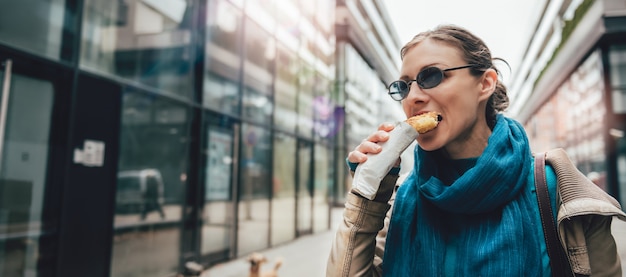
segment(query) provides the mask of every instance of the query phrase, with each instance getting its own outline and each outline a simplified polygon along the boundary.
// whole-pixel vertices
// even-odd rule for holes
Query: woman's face
[[[444,148],[452,158],[461,158],[474,157],[480,155],[486,146],[491,131],[487,125],[485,117],[485,109],[487,100],[494,90],[498,75],[493,70],[489,70],[481,76],[474,76],[470,74],[470,68],[466,68],[444,72],[444,77],[440,84],[432,88],[426,89],[420,88],[415,81],[411,83],[410,90],[406,98],[402,100],[403,109],[407,117],[415,116],[424,112],[433,111],[439,112],[443,119],[435,129],[418,137],[418,143],[423,150],[430,151]],[[430,39],[426,39],[409,49],[404,55],[401,71],[401,79],[405,81],[415,80],[418,73],[425,68],[433,66],[441,69],[445,69],[467,65],[460,50],[445,43]]]

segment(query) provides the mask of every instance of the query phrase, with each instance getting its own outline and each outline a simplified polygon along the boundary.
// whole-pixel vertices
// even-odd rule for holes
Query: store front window
[[[111,276],[165,276],[177,271],[180,252],[180,228],[187,175],[190,110],[185,106],[156,97],[135,92],[125,92],[123,97],[119,163],[115,210]]]
[[[297,103],[298,111],[297,134],[308,139],[313,139],[314,115],[314,102],[315,94],[314,96],[315,82],[315,72],[313,67],[308,65],[303,61],[301,61],[300,71],[298,73],[299,91]]]
[[[298,79],[297,74],[299,69],[295,54],[286,47],[280,44],[277,50],[277,58],[275,91],[275,103],[274,124],[276,128],[293,133],[296,131],[297,110],[296,102],[298,89],[297,84]]]
[[[270,194],[271,184],[270,179],[271,165],[271,143],[269,130],[248,124],[243,124],[241,134],[242,146],[240,164],[241,169],[240,179],[238,211],[238,256],[267,248],[269,238]]]
[[[271,241],[272,245],[278,245],[295,239],[295,224],[296,215],[295,211],[296,203],[295,198],[296,154],[296,139],[289,135],[277,131],[274,136],[274,140],[273,151],[274,155],[273,164],[273,175],[272,184],[273,188],[272,209],[272,232]]]
[[[547,151],[554,148],[564,148],[579,170],[601,188],[605,190],[610,190],[607,180],[609,159],[607,157],[606,134],[607,110],[605,106],[605,90],[600,50],[596,50],[588,56],[557,89],[553,96],[540,108],[535,112],[526,128],[527,128],[532,149],[537,152]]]
[[[80,66],[83,68],[117,76],[134,81],[172,95],[188,98],[192,98],[193,87],[192,68],[194,61],[192,46],[192,33],[191,29],[192,15],[192,5],[183,0],[143,0],[109,1],[86,0],[84,4],[84,17],[82,29],[81,59]]]
[[[0,1],[0,44],[6,44],[32,53],[36,55],[41,55],[56,60],[70,60],[72,39],[64,39],[64,36],[71,36],[76,32],[75,27],[70,24],[64,25],[66,17],[73,16],[67,9],[65,0],[22,0],[18,1]]]
[[[611,83],[613,109],[616,114],[626,114],[626,45],[612,45],[609,50],[610,69],[611,75],[610,77]]]
[[[315,233],[328,230],[330,220],[329,215],[330,211],[329,200],[329,189],[333,186],[332,177],[332,154],[331,149],[321,144],[315,144],[315,166],[313,189],[313,216],[314,220],[313,225],[313,232]]]
[[[243,117],[256,122],[269,125],[271,123],[273,107],[272,95],[273,91],[274,62],[276,54],[275,41],[273,37],[259,25],[254,22],[250,19],[246,19],[245,51],[244,72],[244,88],[242,108],[243,110]]]
[[[296,194],[296,198],[297,224],[296,228],[298,236],[309,234],[312,232],[313,214],[312,215],[313,199],[312,190],[314,166],[313,161],[313,145],[310,141],[302,140],[298,140],[297,157],[297,163]]]
[[[240,115],[240,96],[239,89],[241,65],[241,44],[243,28],[241,11],[234,6],[227,0],[218,0],[214,1],[209,1],[207,9],[208,18],[207,27],[207,38],[205,52],[205,66],[203,100],[203,106],[207,107],[213,110],[236,116]]]
[[[611,88],[610,88],[614,113],[622,116],[626,114],[626,44],[617,44],[611,46],[609,49],[610,77]],[[620,125],[611,129],[609,134],[616,140],[617,157],[616,164],[617,162],[618,193],[619,191],[618,199],[621,203],[625,203],[626,199],[626,138],[623,136],[626,131],[626,126],[622,121]]]
[[[235,238],[235,223],[236,218],[234,213],[235,207],[233,193],[233,187],[237,180],[239,160],[237,156],[239,152],[239,125],[228,118],[220,115],[209,113],[205,114],[203,147],[202,154],[203,165],[201,169],[204,173],[202,180],[204,184],[204,192],[202,213],[201,248],[201,255],[212,260],[222,260],[231,257],[233,242]]]
[[[9,79],[0,78],[0,88],[10,88],[1,92],[8,96],[9,101],[0,107],[0,112],[7,118],[0,125],[2,137],[0,137],[0,276],[34,276],[52,272],[54,268],[39,268],[40,257],[53,257],[52,253],[42,253],[44,248],[40,243],[48,236],[57,234],[57,218],[45,218],[45,201],[50,189],[47,178],[49,163],[49,153],[53,152],[49,144],[53,106],[56,92],[52,82],[21,75],[0,68],[0,77],[11,75]],[[11,82],[4,87],[3,79]]]

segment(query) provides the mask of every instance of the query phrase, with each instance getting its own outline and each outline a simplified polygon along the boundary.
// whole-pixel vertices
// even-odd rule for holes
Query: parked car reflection
[[[117,191],[116,198],[116,213],[140,213],[142,221],[150,213],[154,211],[159,213],[162,219],[166,216],[163,210],[164,196],[163,198],[164,184],[160,172],[155,169],[143,169],[139,170],[134,170],[122,171],[118,173]]]

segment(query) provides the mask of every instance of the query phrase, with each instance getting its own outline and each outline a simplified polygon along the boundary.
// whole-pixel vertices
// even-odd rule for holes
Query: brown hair
[[[461,50],[465,59],[468,64],[478,65],[470,69],[470,73],[475,76],[480,76],[488,69],[492,68],[500,75],[499,71],[493,64],[493,60],[499,60],[507,64],[506,61],[500,58],[492,58],[490,50],[482,40],[464,28],[452,25],[442,25],[432,30],[424,32],[418,34],[400,49],[401,59],[403,59],[407,51],[421,42],[429,38],[446,43]],[[504,111],[509,106],[509,100],[506,88],[498,78],[494,92],[489,99],[485,110],[487,123],[492,129],[495,125],[497,113]]]

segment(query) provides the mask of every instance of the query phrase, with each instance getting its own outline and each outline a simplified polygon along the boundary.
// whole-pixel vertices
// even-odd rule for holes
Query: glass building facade
[[[343,131],[344,107],[338,101],[336,79],[335,1],[277,0],[28,0],[0,1],[0,87],[2,91],[0,123],[0,276],[172,276],[184,270],[185,261],[196,261],[206,266],[330,229],[330,207],[335,204],[338,182],[343,183],[345,172],[337,172],[347,152],[344,143],[338,143]]]
[[[513,116],[525,125],[533,151],[539,152],[555,148],[565,149],[580,171],[613,196],[621,203],[626,203],[626,146],[624,135],[626,128],[626,99],[625,95],[626,73],[626,13],[616,11],[626,11],[626,4],[622,1],[610,0],[586,1],[543,1],[547,10],[559,13],[545,13],[538,21],[538,28],[525,54],[524,61],[513,83],[511,99]]]

